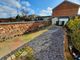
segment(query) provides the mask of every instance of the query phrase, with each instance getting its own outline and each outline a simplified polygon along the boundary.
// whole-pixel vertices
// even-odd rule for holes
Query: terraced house
[[[52,10],[52,15],[53,19],[52,20],[54,25],[56,22],[57,21],[59,22],[57,24],[61,25],[65,25],[67,21],[68,21],[70,17],[74,17],[75,16],[80,15],[80,5],[66,0],[65,0],[57,6]]]

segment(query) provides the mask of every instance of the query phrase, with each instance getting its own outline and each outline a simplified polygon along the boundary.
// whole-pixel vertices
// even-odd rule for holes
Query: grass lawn
[[[40,35],[45,32],[49,30],[47,29],[43,29],[45,30],[42,30],[35,32],[28,34],[26,34],[20,37],[20,39],[26,42],[28,42],[32,40]]]

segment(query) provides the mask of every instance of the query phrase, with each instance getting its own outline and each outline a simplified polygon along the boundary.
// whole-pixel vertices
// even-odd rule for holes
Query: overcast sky
[[[22,10],[26,11],[25,12],[26,14],[28,10],[29,13],[27,14],[34,14],[43,16],[47,15],[51,15],[52,11],[52,9],[63,1],[65,0],[0,0],[0,18],[4,18],[13,17],[17,15],[18,14],[22,15],[20,14],[22,14]],[[72,2],[80,4],[80,0],[70,0],[68,1],[72,1]]]

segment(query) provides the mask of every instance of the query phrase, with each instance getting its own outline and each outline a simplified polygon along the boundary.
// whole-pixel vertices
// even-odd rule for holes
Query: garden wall
[[[0,23],[0,41],[3,41],[8,39],[13,38],[17,36],[23,35],[25,33],[33,31],[41,27],[49,25],[49,22],[47,21],[40,21],[36,22],[34,21],[30,21],[28,22],[18,22],[4,23]]]

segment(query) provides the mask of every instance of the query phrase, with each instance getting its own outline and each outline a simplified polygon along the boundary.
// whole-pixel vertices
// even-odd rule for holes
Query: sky
[[[48,16],[52,14],[52,9],[62,2],[63,1],[65,0],[0,0],[0,18],[4,18],[15,17],[17,14],[22,15],[22,13],[28,14],[29,15],[33,14],[43,16]],[[80,0],[69,0],[69,1],[80,4]]]

